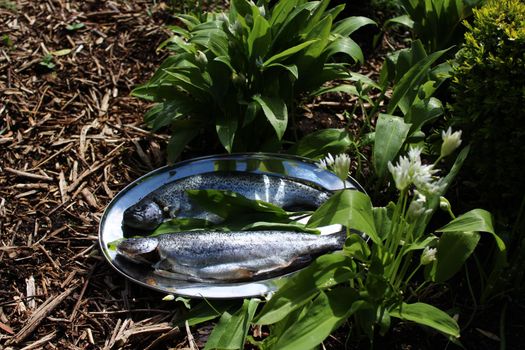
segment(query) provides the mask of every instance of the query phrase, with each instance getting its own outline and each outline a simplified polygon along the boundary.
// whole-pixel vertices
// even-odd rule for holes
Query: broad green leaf
[[[431,305],[417,302],[417,303],[409,304],[403,303],[389,312],[390,316],[413,322],[433,328],[447,335],[457,338],[460,336],[460,330],[456,321],[446,313],[439,309]]]
[[[434,281],[439,282],[443,282],[447,280],[460,270],[464,263],[473,252],[480,238],[480,233],[473,231],[458,232],[452,231],[443,233],[439,240],[436,257],[437,259],[435,268],[432,272]]]
[[[271,57],[265,61],[262,65],[263,68],[267,67],[273,63],[280,62],[284,60],[290,56],[300,51],[313,44],[313,43],[318,41],[317,39],[315,40],[310,40],[297,45],[287,49]]]
[[[325,54],[330,57],[338,53],[343,53],[353,58],[354,61],[363,63],[364,57],[361,49],[359,45],[349,37],[337,37],[332,43],[327,46],[325,50]]]
[[[438,237],[430,235],[432,236],[420,237],[418,240],[411,243],[407,243],[403,250],[403,255],[407,254],[408,252],[418,250],[422,250],[435,244],[434,242],[438,241]]]
[[[461,215],[436,231],[439,232],[469,231],[487,232],[490,233],[495,234],[492,222],[491,214],[487,211],[482,209],[475,209]]]
[[[315,159],[325,156],[327,153],[336,154],[342,153],[349,149],[352,144],[349,133],[344,129],[322,129],[324,130],[319,130],[305,136],[295,144],[292,148],[288,150],[288,153],[294,154]]]
[[[252,14],[252,6],[248,0],[231,0],[231,11],[234,11],[240,15],[240,16],[245,17]]]
[[[362,232],[369,236],[375,244],[381,244],[381,240],[377,234],[372,213],[372,205],[369,196],[357,190],[341,190],[332,195],[326,202],[313,213],[307,224],[308,227],[317,227],[335,224],[340,224],[354,230]]]
[[[255,16],[253,27],[250,32],[247,39],[248,47],[248,52],[249,56],[253,61],[259,57],[264,57],[269,48],[271,41],[271,36],[270,25],[263,16],[259,14],[256,18]]]
[[[350,257],[340,254],[328,254],[319,257],[306,268],[302,270],[287,281],[264,306],[260,313],[257,316],[254,323],[259,324],[273,324],[285,318],[288,314],[304,305],[314,298],[319,294],[320,290],[328,288],[347,281],[355,276],[354,265]]]
[[[216,131],[219,139],[221,143],[228,152],[228,153],[232,153],[233,144],[235,136],[238,126],[238,118],[233,115],[228,115],[218,112],[215,119],[216,127]]]
[[[286,129],[288,121],[288,114],[287,107],[284,101],[277,97],[261,96],[255,95],[257,96],[253,96],[253,100],[258,103],[261,107],[266,117],[274,129],[276,133],[279,140],[282,138]]]
[[[299,71],[297,66],[292,64],[293,65],[286,65],[278,63],[274,63],[269,65],[265,68],[268,69],[274,67],[282,68],[286,70],[296,79],[300,78],[299,77]]]
[[[405,26],[409,28],[413,28],[414,24],[414,21],[407,15],[403,15],[392,18],[384,22],[383,27],[386,28],[392,25],[396,24],[400,24]]]
[[[392,115],[402,98],[418,84],[423,76],[425,76],[433,63],[443,55],[448,49],[444,50],[438,51],[431,54],[419,61],[406,73],[403,76],[395,86],[392,96],[387,108],[387,113]]]
[[[272,10],[272,16],[271,14],[270,24],[272,28],[276,28],[278,30],[295,8],[299,5],[303,3],[303,1],[297,0],[290,0],[286,1],[279,1]]]
[[[240,300],[214,300],[212,301],[204,300],[195,305],[187,312],[179,314],[176,318],[172,320],[173,324],[179,326],[183,326],[186,320],[190,326],[196,325],[208,321],[212,320],[220,316],[223,312],[234,310],[238,310],[242,303]]]
[[[343,84],[332,87],[330,86],[326,86],[319,88],[319,89],[312,92],[311,91],[311,96],[319,96],[328,93],[336,92],[340,92],[345,93],[350,95],[359,96],[359,93],[354,85]]]
[[[204,349],[206,350],[217,349],[223,350],[228,349],[236,350],[245,348],[244,347],[246,336],[249,330],[251,321],[255,313],[257,306],[261,300],[258,299],[245,299],[242,308],[232,315],[227,312],[223,313],[218,323],[213,330],[209,337]]]
[[[373,153],[373,162],[376,173],[379,178],[384,178],[387,172],[387,168],[388,162],[393,162],[403,145],[410,129],[411,124],[406,124],[402,118],[390,115],[380,114],[377,120]]]
[[[468,231],[485,232],[491,234],[495,241],[497,249],[494,266],[494,272],[506,265],[506,247],[503,241],[496,233],[493,227],[491,215],[488,211],[481,209],[474,209],[458,217],[440,229],[436,230],[438,232],[450,232],[461,231],[465,232]]]
[[[409,112],[405,115],[404,120],[408,123],[412,124],[409,133],[409,135],[421,129],[421,127],[430,121],[438,117],[443,114],[444,110],[443,106],[440,100],[436,98],[432,97],[424,100],[416,100],[410,108]]]
[[[199,130],[198,123],[193,122],[188,120],[182,120],[174,123],[172,129],[172,134],[169,142],[167,147],[168,155],[168,163],[174,163],[180,155],[184,149],[187,144],[192,140],[199,134]]]
[[[271,213],[278,217],[287,217],[288,213],[278,206],[259,200],[251,200],[237,193],[229,191],[208,189],[209,190],[188,190],[186,191],[190,199],[204,209],[208,210],[224,218],[228,218],[242,213],[257,212]]]
[[[371,252],[368,245],[359,234],[351,233],[347,239],[344,246],[344,252],[350,256],[355,258],[361,261],[367,261],[369,256]]]
[[[181,232],[186,231],[209,228],[213,227],[213,223],[209,221],[203,219],[187,218],[175,218],[162,223],[150,236],[154,236],[167,233]]]
[[[359,295],[357,291],[351,288],[338,288],[327,292],[321,292],[313,302],[307,309],[305,314],[285,331],[274,346],[275,349],[286,350],[298,350],[309,349],[321,343],[350,316],[352,309],[352,304],[358,299]]]
[[[345,37],[349,36],[351,34],[358,29],[366,25],[377,25],[376,22],[366,17],[356,16],[352,17],[349,17],[340,21],[335,23],[334,27],[332,31],[333,34],[338,34]]]
[[[374,207],[373,210],[374,223],[379,236],[383,240],[387,237],[385,237],[391,230],[393,212],[393,208],[395,208],[395,203],[390,202],[388,206],[384,207]]]

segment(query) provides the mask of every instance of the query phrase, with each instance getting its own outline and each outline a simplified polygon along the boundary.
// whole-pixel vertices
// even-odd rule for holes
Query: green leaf
[[[180,155],[184,149],[187,144],[196,137],[199,133],[199,128],[197,123],[187,120],[183,120],[173,123],[173,129],[171,137],[167,147],[168,155],[168,163],[174,163]]]
[[[366,17],[356,16],[352,17],[349,17],[340,21],[335,23],[334,27],[332,31],[333,34],[338,34],[342,36],[346,37],[353,33],[353,32],[366,25],[377,25],[376,22]]]
[[[387,166],[389,161],[392,162],[398,154],[404,143],[410,129],[411,124],[406,124],[402,118],[385,114],[380,114],[377,120],[374,146],[373,153],[373,162],[376,173],[379,178],[384,178],[387,172]]]
[[[218,112],[215,119],[216,127],[216,131],[219,139],[221,143],[230,154],[232,151],[235,136],[238,126],[238,119],[236,116],[222,113]]]
[[[389,312],[390,316],[413,322],[433,328],[447,335],[457,338],[460,336],[460,330],[456,321],[446,313],[439,309],[431,305],[417,302],[417,303],[409,304],[403,303]]]
[[[444,110],[443,106],[440,100],[436,98],[432,97],[424,100],[416,100],[410,108],[407,114],[405,115],[404,120],[408,123],[412,124],[410,130],[408,134],[410,135],[415,132],[420,130],[423,125],[432,120],[438,117],[443,114]]]
[[[321,292],[318,296],[308,308],[303,316],[289,327],[282,335],[274,347],[275,349],[286,350],[298,350],[309,349],[321,343],[350,316],[352,310],[352,304],[358,299],[359,295],[357,291],[351,288],[338,288],[325,293]]]
[[[372,213],[372,205],[369,196],[357,190],[341,190],[332,195],[326,202],[313,213],[307,224],[308,227],[317,227],[335,224],[340,224],[347,227],[364,233],[370,237],[374,243],[381,244],[381,240],[377,234]]]
[[[266,69],[268,69],[272,67],[276,67],[285,69],[286,70],[296,79],[300,78],[299,77],[299,71],[297,66],[292,64],[293,65],[286,65],[278,63],[274,63],[267,66]]]
[[[314,298],[319,294],[320,290],[328,288],[347,281],[355,276],[354,265],[355,265],[350,257],[339,254],[328,254],[319,257],[306,268],[302,270],[287,281],[264,306],[255,319],[255,324],[273,324],[285,318],[288,314],[304,305]]]
[[[77,30],[85,27],[84,23],[78,22],[76,23],[70,24],[66,26],[66,29],[70,31],[75,31]]]
[[[368,245],[359,234],[352,233],[354,234],[350,234],[345,243],[344,248],[344,252],[348,255],[361,261],[367,261],[371,253],[370,249]]]
[[[247,300],[244,300],[243,306],[235,314],[231,315],[227,312],[223,313],[218,323],[210,335],[204,349],[206,350],[210,349],[230,349],[235,350],[244,348],[245,339],[250,327],[250,323],[256,310],[257,306],[261,301],[258,299],[251,299]]]
[[[263,16],[259,14],[259,15],[255,17],[253,27],[250,32],[247,39],[248,47],[248,54],[253,61],[259,57],[263,57],[270,48],[271,40],[271,36],[270,25]]]
[[[383,27],[387,28],[392,25],[396,24],[400,24],[405,26],[409,28],[413,28],[414,25],[414,21],[407,15],[403,15],[392,18],[384,22]]]
[[[435,231],[438,232],[453,232],[460,231],[465,232],[472,231],[489,233],[494,238],[497,249],[494,266],[494,271],[500,269],[507,264],[506,257],[506,247],[504,242],[496,233],[493,227],[491,214],[487,211],[482,209],[474,209],[458,217],[443,227]]]
[[[316,159],[324,156],[328,153],[337,154],[343,153],[351,147],[352,141],[350,138],[350,134],[344,129],[322,129],[324,130],[319,130],[305,136],[300,140],[291,148],[288,151],[288,153]]]
[[[447,49],[435,52],[419,61],[408,70],[395,86],[392,96],[387,108],[387,113],[392,115],[402,98],[418,84],[420,83],[421,78],[427,74],[432,64],[450,49]]]
[[[286,129],[288,121],[288,114],[287,107],[285,103],[282,99],[277,97],[261,96],[255,95],[257,96],[253,96],[253,100],[258,103],[261,107],[266,117],[274,129],[276,133],[279,140],[282,138]]]
[[[435,268],[432,270],[431,275],[436,282],[443,282],[447,280],[460,270],[464,263],[473,252],[480,238],[479,233],[474,231],[468,231],[464,232],[446,232],[440,237],[437,249]]]
[[[335,40],[330,44],[329,44],[325,50],[327,57],[330,57],[338,53],[343,53],[349,56],[354,59],[354,61],[363,63],[364,57],[361,49],[359,45],[349,37],[339,37]]]
[[[272,64],[272,63],[281,62],[290,56],[300,51],[313,44],[313,43],[318,41],[317,39],[315,40],[310,40],[297,45],[287,49],[271,57],[265,61],[262,65],[263,68],[265,68]]]
[[[181,232],[186,231],[210,228],[214,225],[212,222],[203,219],[187,218],[175,218],[164,222],[157,228],[153,232],[150,236],[154,236],[167,233]]]
[[[212,320],[220,316],[226,311],[237,310],[241,306],[241,302],[238,300],[214,300],[212,301],[204,300],[196,305],[193,305],[191,309],[187,312],[178,314],[176,318],[172,320],[173,324],[177,326],[183,326],[187,319],[189,326],[195,325]]]
[[[242,213],[256,212],[271,213],[278,217],[287,217],[288,213],[278,206],[259,200],[251,200],[235,192],[220,190],[213,190],[188,190],[186,191],[190,199],[204,209],[212,212],[226,219]]]

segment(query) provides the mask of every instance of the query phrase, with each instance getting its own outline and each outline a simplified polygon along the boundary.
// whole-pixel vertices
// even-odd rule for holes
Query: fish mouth
[[[121,241],[117,247],[117,253],[122,256],[136,263],[142,263],[151,264],[159,260],[160,256],[158,249],[158,242],[156,239],[148,238],[132,238]]]

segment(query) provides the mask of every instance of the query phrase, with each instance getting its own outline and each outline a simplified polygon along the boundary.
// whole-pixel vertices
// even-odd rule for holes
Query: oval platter
[[[345,188],[364,191],[356,181],[349,177],[345,183],[331,172],[320,168],[314,162],[305,158],[287,155],[258,153],[246,153],[244,154],[218,155],[192,159],[157,169],[145,175],[133,182],[116,195],[106,209],[101,219],[99,230],[99,242],[102,253],[110,265],[118,272],[135,283],[164,293],[181,295],[185,297],[219,299],[264,296],[278,289],[287,279],[298,271],[291,272],[277,277],[251,282],[225,283],[212,283],[190,282],[166,278],[153,273],[153,269],[148,266],[133,263],[118,255],[115,250],[110,248],[108,244],[117,240],[124,238],[122,223],[124,211],[154,190],[167,183],[190,176],[219,171],[229,171],[259,173],[288,178],[296,181],[308,183],[331,192]],[[331,233],[341,228],[326,227],[321,234]]]

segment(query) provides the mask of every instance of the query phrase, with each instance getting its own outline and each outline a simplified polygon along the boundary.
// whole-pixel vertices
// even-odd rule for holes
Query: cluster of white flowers
[[[318,166],[323,169],[329,170],[333,172],[343,181],[347,179],[349,175],[349,170],[351,163],[350,157],[346,154],[340,154],[333,157],[330,153],[324,158],[319,161]]]
[[[421,148],[411,148],[408,153],[408,157],[402,156],[399,158],[398,163],[394,166],[390,161],[388,164],[388,169],[392,174],[398,190],[402,191],[408,188],[412,184],[421,192],[425,194],[434,194],[440,191],[443,185],[442,179],[437,179],[435,175],[438,170],[434,169],[434,165],[426,165],[421,162]]]

